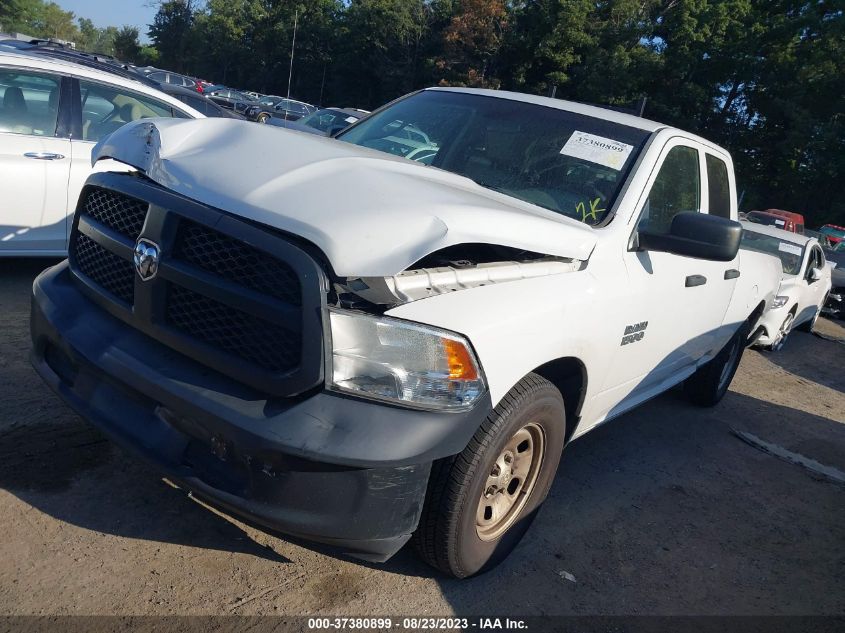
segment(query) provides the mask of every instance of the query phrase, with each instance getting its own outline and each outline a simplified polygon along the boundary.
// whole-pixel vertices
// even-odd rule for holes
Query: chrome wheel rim
[[[782,348],[788,335],[789,334],[794,317],[790,312],[787,316],[778,332],[778,337],[775,343],[773,344],[772,349],[776,351]]]
[[[481,492],[476,514],[476,529],[478,537],[485,542],[500,538],[513,524],[521,513],[537,482],[542,464],[545,450],[545,436],[541,426],[532,422],[522,427],[512,436],[491,466]]]

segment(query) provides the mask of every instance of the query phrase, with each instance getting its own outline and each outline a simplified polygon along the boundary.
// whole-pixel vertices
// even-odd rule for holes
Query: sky
[[[77,18],[84,17],[92,20],[95,26],[99,28],[110,26],[119,27],[125,25],[138,27],[142,43],[147,41],[147,25],[151,23],[157,11],[150,0],[53,0],[65,10],[72,11]]]

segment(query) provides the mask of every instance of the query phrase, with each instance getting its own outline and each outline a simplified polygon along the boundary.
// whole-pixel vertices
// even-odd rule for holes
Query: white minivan
[[[0,47],[0,256],[66,256],[71,217],[83,184],[92,171],[91,150],[98,141],[128,122],[150,117],[204,118],[202,114],[178,100],[142,82],[72,62]]]

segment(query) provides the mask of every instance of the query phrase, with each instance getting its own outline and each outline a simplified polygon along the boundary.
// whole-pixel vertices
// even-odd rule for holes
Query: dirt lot
[[[845,614],[845,488],[743,443],[731,431],[744,431],[845,472],[845,343],[797,332],[780,354],[747,352],[728,397],[714,410],[695,409],[671,392],[568,446],[550,498],[526,539],[506,563],[487,575],[461,583],[439,577],[406,550],[381,567],[329,557],[210,512],[164,482],[143,463],[115,448],[61,403],[37,377],[28,363],[29,290],[33,276],[49,262],[0,261],[0,580],[0,614],[494,614]],[[842,325],[820,320],[817,333],[845,340]]]

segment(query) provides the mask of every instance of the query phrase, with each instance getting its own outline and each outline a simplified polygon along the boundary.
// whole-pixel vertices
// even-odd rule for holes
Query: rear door
[[[63,80],[59,75],[17,67],[0,67],[0,184],[0,254],[62,254],[66,248],[68,205],[67,193],[71,150],[64,117],[60,115],[64,107]]]

